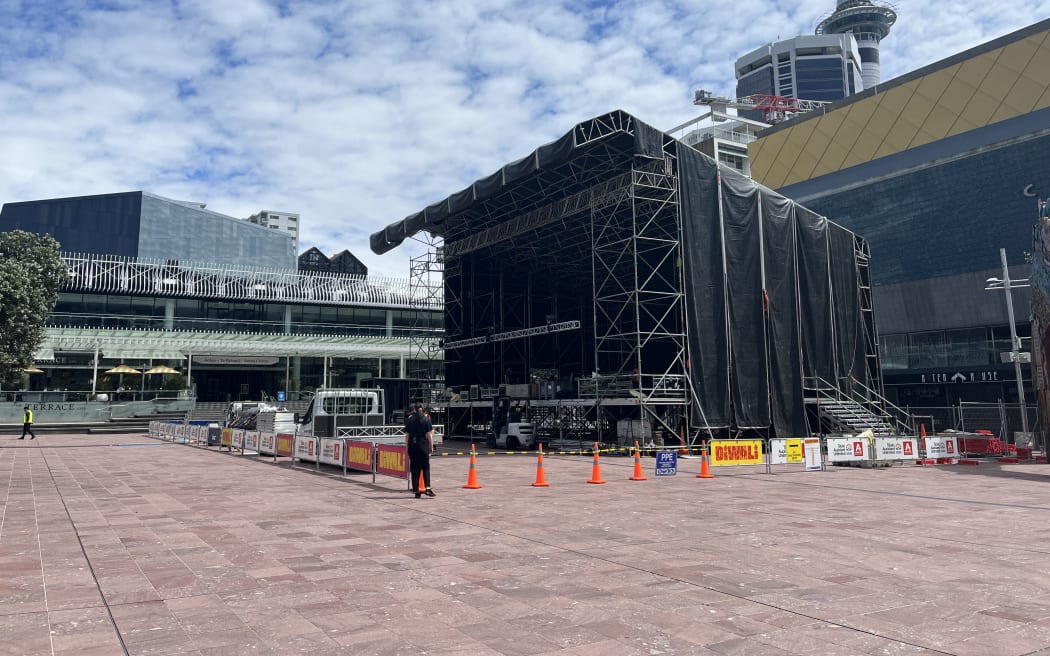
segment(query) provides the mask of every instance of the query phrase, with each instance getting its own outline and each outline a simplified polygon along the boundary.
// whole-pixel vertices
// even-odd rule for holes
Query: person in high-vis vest
[[[35,439],[35,435],[32,430],[32,426],[34,417],[29,405],[24,405],[23,430],[21,437],[17,439],[24,439],[27,433],[31,436],[30,439]]]

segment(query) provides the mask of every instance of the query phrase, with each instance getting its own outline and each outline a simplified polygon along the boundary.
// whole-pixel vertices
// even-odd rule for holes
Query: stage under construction
[[[412,237],[428,243],[427,255],[412,260],[413,295],[428,303],[443,293],[445,308],[445,388],[432,399],[438,411],[445,410],[446,435],[482,435],[516,420],[531,423],[542,441],[594,439],[626,443],[742,435],[797,437],[816,432],[806,414],[806,389],[851,386],[878,391],[881,387],[869,286],[867,245],[864,239],[741,175],[620,110],[580,123],[558,140],[371,236],[372,251],[383,254]]]

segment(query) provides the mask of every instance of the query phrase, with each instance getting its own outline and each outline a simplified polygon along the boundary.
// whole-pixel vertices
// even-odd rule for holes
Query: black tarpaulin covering
[[[770,410],[772,423],[778,435],[799,436],[807,433],[808,427],[804,414],[795,411],[805,403],[801,375],[802,370],[796,268],[795,214],[792,201],[775,194],[761,193],[761,202],[764,254],[766,265],[765,284],[769,343],[776,346],[769,351]]]
[[[780,437],[808,434],[803,391],[803,375],[841,385],[841,378],[851,375],[868,386],[872,384],[864,364],[863,328],[860,313],[854,234],[732,171],[719,171],[713,161],[691,148],[679,147],[679,158],[690,370],[707,423],[714,428],[771,429]]]
[[[685,285],[687,297],[687,320],[691,378],[707,422],[713,426],[727,426],[731,420],[729,404],[729,357],[727,329],[725,276],[723,264],[717,168],[714,162],[689,148],[679,148],[681,210],[683,217],[683,238]]]
[[[722,217],[725,252],[726,279],[734,282],[727,287],[730,333],[730,392],[736,425],[742,429],[769,426],[768,387],[766,377],[765,328],[763,320],[761,242],[759,207],[759,190],[750,179],[731,173],[724,173],[722,179]]]

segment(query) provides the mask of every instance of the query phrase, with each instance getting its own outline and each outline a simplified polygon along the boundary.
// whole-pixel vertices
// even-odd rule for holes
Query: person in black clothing
[[[31,436],[30,439],[35,439],[35,435],[32,430],[33,418],[33,413],[29,405],[24,405],[23,430],[21,437],[17,439],[24,439],[27,433]]]
[[[423,474],[426,496],[431,497],[436,496],[431,487],[430,465],[429,458],[434,448],[432,431],[433,427],[429,418],[424,412],[422,404],[417,404],[413,413],[407,418],[405,426],[406,444],[410,461],[410,475],[415,498],[421,498],[422,493],[419,487],[420,472]]]

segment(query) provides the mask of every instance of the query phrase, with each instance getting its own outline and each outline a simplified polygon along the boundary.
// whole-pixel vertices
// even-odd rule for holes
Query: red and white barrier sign
[[[827,446],[828,462],[854,462],[866,460],[870,459],[870,452],[867,438],[827,438],[826,442]]]
[[[257,431],[246,431],[244,438],[244,450],[249,451],[258,452],[260,445],[260,433]]]
[[[232,448],[243,449],[244,445],[245,429],[233,429],[232,434]]]
[[[318,456],[320,462],[326,464],[341,466],[343,463],[342,459],[345,451],[344,441],[340,439],[321,439],[319,448],[320,452]]]
[[[318,447],[317,438],[313,437],[300,436],[296,438],[295,449],[295,457],[301,461],[316,462],[318,457],[317,452]]]
[[[931,458],[954,458],[959,456],[955,437],[929,436],[925,438],[926,457]]]
[[[879,437],[875,439],[875,454],[876,460],[916,460],[919,456],[919,451],[916,438],[892,437]]]
[[[258,453],[265,455],[276,455],[276,435],[272,433],[264,433],[260,432],[259,434]]]

